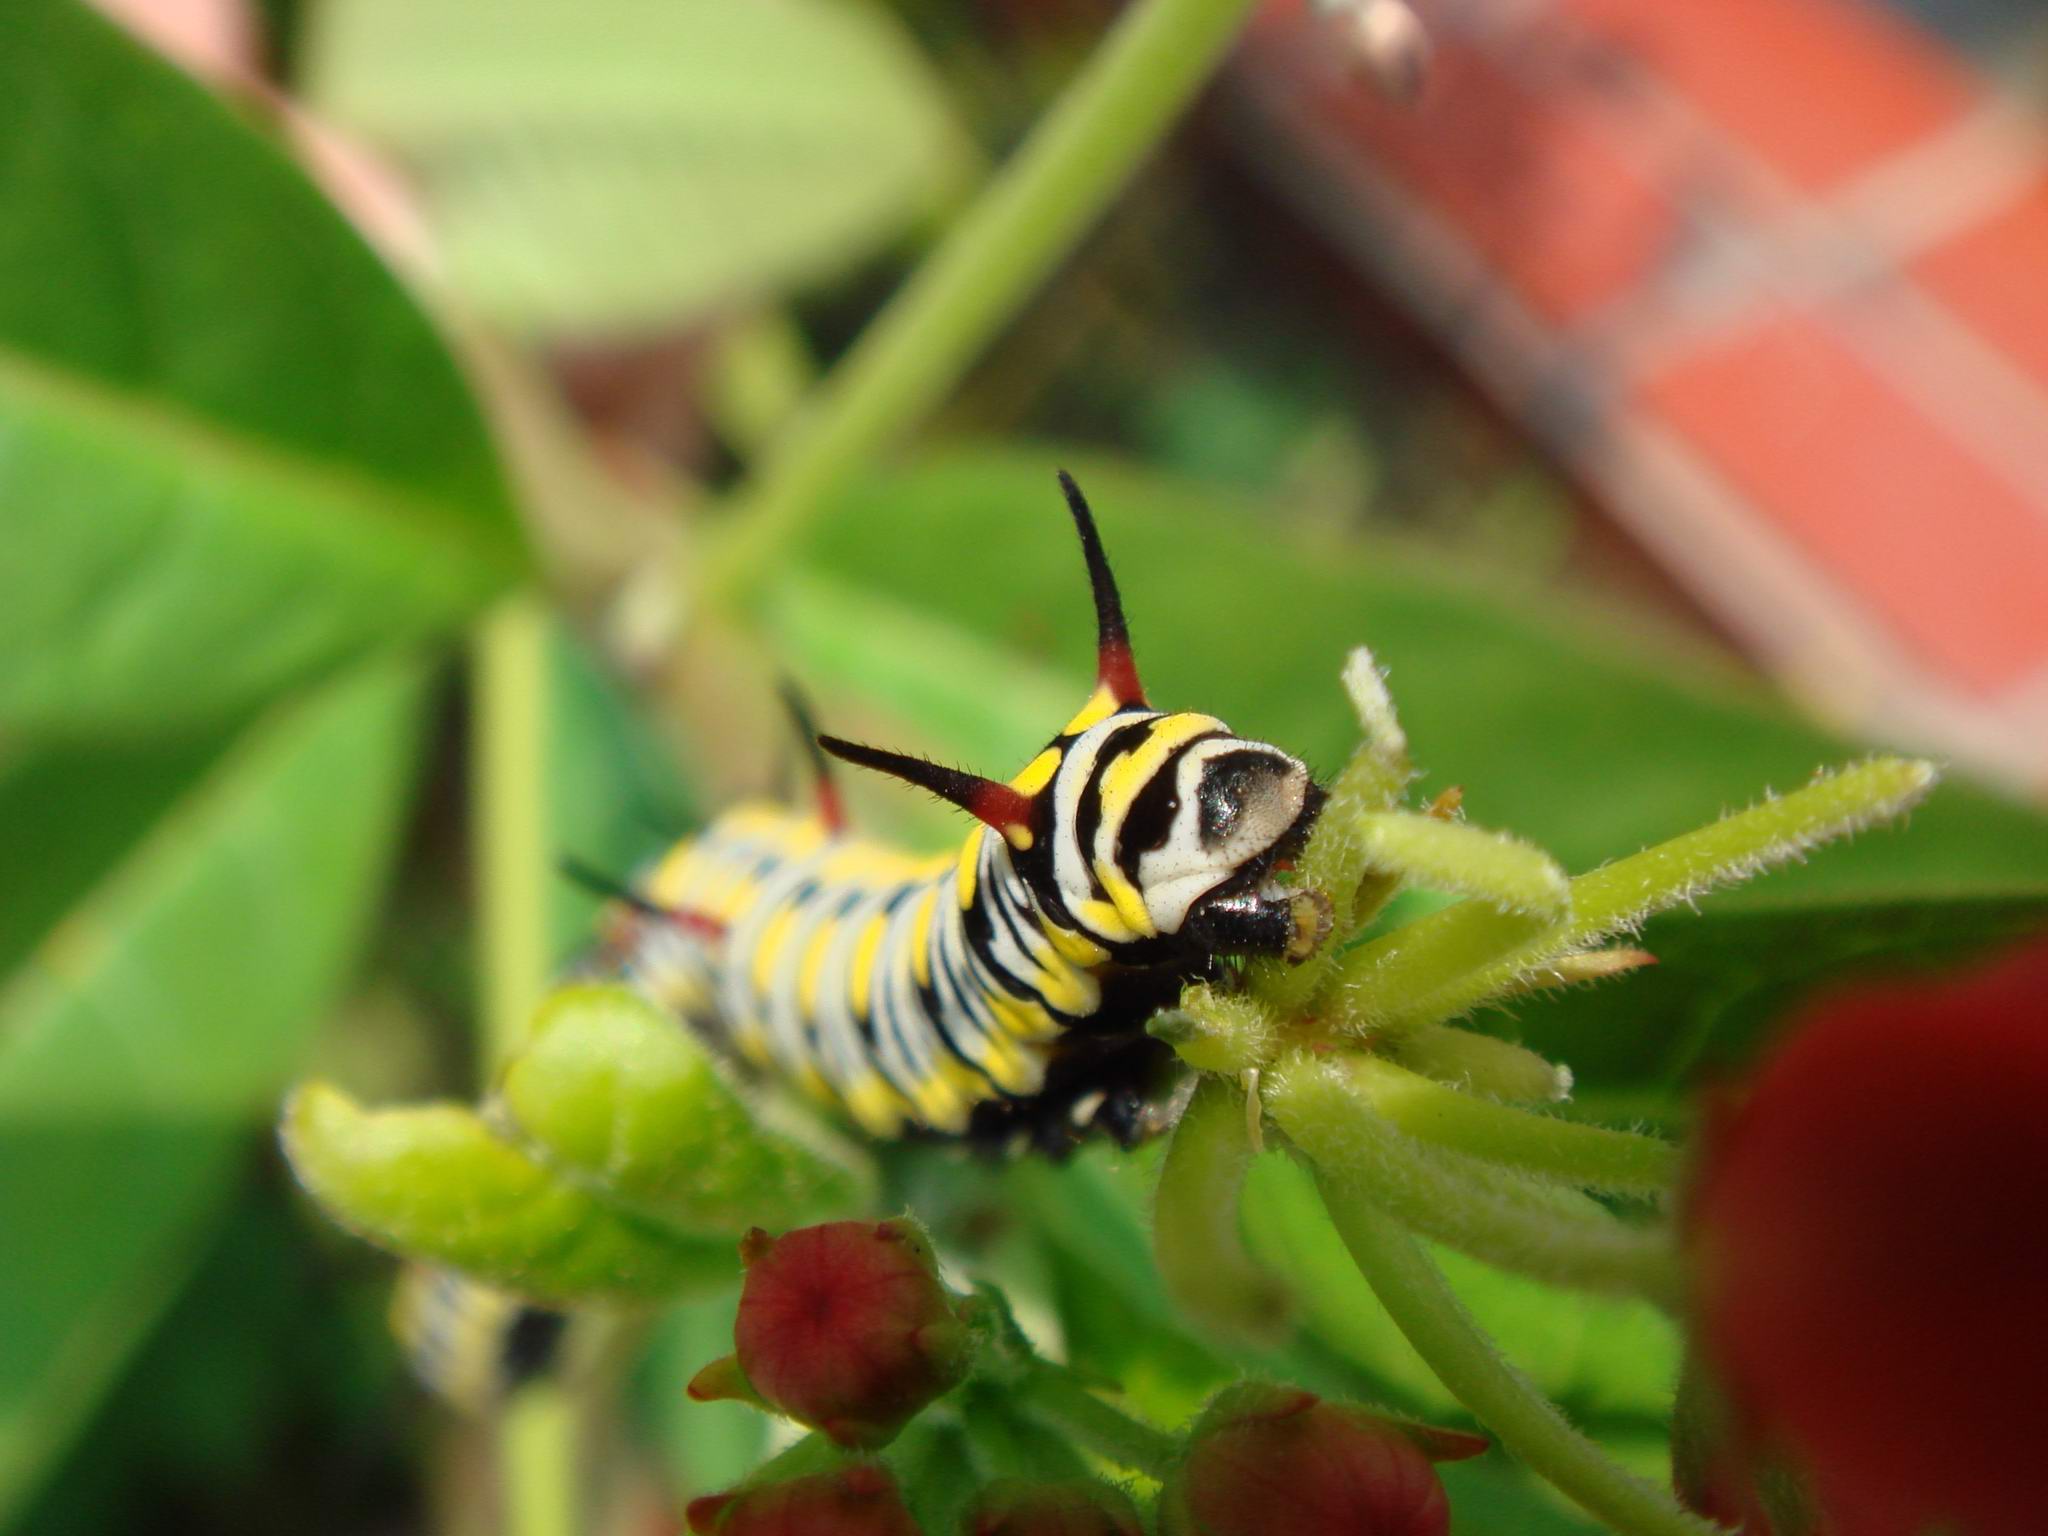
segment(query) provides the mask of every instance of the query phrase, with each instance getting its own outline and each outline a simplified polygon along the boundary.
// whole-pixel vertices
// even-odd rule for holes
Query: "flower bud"
[[[964,1536],[1145,1536],[1137,1511],[1126,1493],[1092,1478],[1049,1483],[1002,1479],[979,1493],[962,1525]]]
[[[884,1467],[860,1463],[828,1472],[693,1499],[684,1511],[688,1529],[697,1536],[921,1536],[892,1477]]]
[[[922,1407],[957,1384],[967,1369],[970,1339],[951,1295],[939,1281],[928,1241],[912,1222],[900,1218],[878,1224],[846,1221],[801,1228],[775,1239],[756,1228],[740,1245],[746,1269],[735,1329],[737,1372],[763,1403],[826,1434],[840,1445],[870,1449],[886,1444]],[[692,1386],[698,1396],[723,1394],[697,1388],[716,1378],[723,1363],[709,1367]]]
[[[1302,1389],[1243,1382],[1221,1392],[1192,1428],[1185,1457],[1166,1485],[1160,1504],[1161,1536],[1318,1536],[1337,1531],[1371,1532],[1373,1536],[1446,1536],[1450,1506],[1431,1461],[1461,1459],[1484,1452],[1489,1442],[1479,1436],[1414,1424],[1349,1404],[1328,1403]]]
[[[1752,1472],[1778,1458],[1810,1479],[1822,1528],[1836,1536],[1944,1529],[1968,1536],[2010,1536],[2044,1529],[2038,1455],[2048,1435],[2048,1330],[2039,1321],[2048,1255],[2048,945],[2036,945],[1991,970],[1961,979],[1870,987],[1824,1000],[1707,1125],[1684,1214],[1697,1347],[1727,1399],[1735,1444]]]

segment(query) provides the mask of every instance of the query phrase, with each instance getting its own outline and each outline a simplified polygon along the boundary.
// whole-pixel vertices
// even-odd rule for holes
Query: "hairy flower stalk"
[[[1164,1166],[1155,1231],[1156,1254],[1170,1290],[1185,1309],[1219,1333],[1242,1335],[1270,1322],[1280,1287],[1246,1256],[1235,1225],[1247,1164],[1267,1140],[1309,1163],[1340,1235],[1390,1315],[1449,1389],[1530,1467],[1623,1533],[1700,1533],[1711,1527],[1611,1461],[1512,1368],[1466,1314],[1414,1238],[1419,1236],[1548,1283],[1649,1299],[1669,1311],[1684,1302],[1675,1242],[1663,1213],[1678,1164],[1676,1149],[1656,1137],[1580,1124],[1534,1108],[1569,1094],[1569,1069],[1454,1023],[1476,1010],[1535,990],[1624,976],[1655,957],[1605,942],[1664,910],[1906,811],[1932,787],[1937,773],[1927,762],[1876,757],[1574,878],[1534,845],[1460,821],[1455,791],[1420,812],[1401,805],[1414,770],[1383,678],[1364,650],[1354,651],[1343,674],[1365,739],[1337,778],[1297,872],[1328,899],[1336,921],[1322,950],[1297,967],[1255,961],[1236,981],[1192,986],[1152,1030],[1208,1078],[1197,1091]],[[1411,885],[1465,899],[1360,944],[1356,937]],[[1592,1194],[1643,1202],[1621,1215]]]

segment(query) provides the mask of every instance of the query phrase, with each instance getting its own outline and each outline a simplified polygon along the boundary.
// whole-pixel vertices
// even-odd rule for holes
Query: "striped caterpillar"
[[[922,859],[848,833],[822,757],[814,811],[748,804],[729,811],[660,860],[614,933],[613,958],[633,984],[754,1070],[794,1085],[879,1139],[929,1132],[1000,1142],[1022,1131],[1050,1152],[1097,1128],[1127,1143],[1153,1129],[1148,1092],[1166,1057],[1141,1029],[1146,1018],[1225,955],[1306,955],[1328,923],[1320,898],[1274,883],[1306,837],[1324,797],[1302,762],[1277,747],[1239,737],[1209,714],[1154,711],[1141,688],[1118,593],[1086,500],[1064,471],[1059,476],[1083,550],[1098,622],[1098,681],[1082,710],[1007,784],[830,735],[815,738],[825,753],[921,787],[969,813],[978,823],[956,852]]]
[[[1144,698],[1114,580],[1084,497],[1065,473],[1059,476],[1085,556],[1098,622],[1098,682],[1080,712],[1007,784],[828,735],[814,738],[823,753],[903,779],[967,811],[978,823],[955,852],[921,858],[850,834],[822,755],[813,810],[742,804],[674,847],[633,890],[619,892],[601,961],[750,1071],[790,1084],[878,1139],[936,1133],[998,1148],[1020,1139],[1056,1157],[1096,1130],[1129,1145],[1162,1128],[1169,1051],[1143,1031],[1146,1019],[1226,955],[1306,956],[1329,928],[1327,900],[1275,882],[1305,840],[1325,797],[1302,762],[1274,746],[1241,738],[1209,714],[1154,711]],[[582,1314],[562,1315],[443,1272],[414,1268],[402,1282],[393,1319],[423,1382],[459,1405],[480,1410],[556,1363]]]

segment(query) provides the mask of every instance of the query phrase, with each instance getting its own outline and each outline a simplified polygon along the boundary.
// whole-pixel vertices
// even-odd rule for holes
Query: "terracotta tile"
[[[1971,106],[1978,95],[1967,73],[1928,35],[1873,0],[1558,0],[1558,9],[1614,42],[1733,138],[1802,190],[1824,191],[1950,123]]]
[[[1911,269],[1914,276],[1991,343],[2008,353],[2042,385],[2048,388],[2048,178],[2022,198],[1983,223],[1921,257]]]
[[[1479,252],[1509,289],[1540,317],[1564,326],[1628,291],[1649,274],[1671,241],[1675,214],[1666,199],[1631,170],[1602,132],[1567,105],[1532,95],[1466,43],[1440,39],[1423,101],[1411,108],[1392,105],[1334,75],[1314,83],[1318,105],[1373,161]]]
[[[1775,318],[1731,342],[1683,360],[1644,385],[1638,403],[1678,432],[1725,482],[1745,495],[1930,669],[1972,693],[1989,694],[2019,682],[2048,660],[2048,507],[2031,504],[1811,318]]]

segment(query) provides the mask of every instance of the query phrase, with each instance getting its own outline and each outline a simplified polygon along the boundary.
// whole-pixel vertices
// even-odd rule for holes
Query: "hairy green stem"
[[[1037,1416],[1061,1430],[1091,1452],[1116,1465],[1163,1480],[1178,1459],[1178,1446],[1174,1437],[1112,1406],[1058,1366],[1040,1365],[1026,1376],[1018,1388],[1024,1404]]]
[[[1548,1282],[1602,1293],[1643,1296],[1669,1309],[1678,1301],[1678,1278],[1668,1235],[1661,1227],[1624,1224],[1582,1193],[1416,1140],[1379,1115],[1339,1064],[1296,1056],[1264,1076],[1265,1109],[1300,1151],[1320,1169],[1361,1181],[1399,1220],[1422,1234],[1489,1263]]]
[[[1572,1073],[1523,1046],[1449,1025],[1428,1025],[1396,1038],[1388,1044],[1402,1064],[1431,1078],[1499,1101],[1555,1103],[1571,1093]]]
[[[1904,812],[1934,785],[1937,770],[1928,762],[1879,757],[1818,779],[1804,787],[1575,878],[1570,884],[1570,915],[1562,921],[1505,913],[1474,899],[1432,914],[1353,951],[1337,964],[1321,1000],[1355,1030],[1384,1036],[1447,1019],[1497,995],[1530,970],[1719,886],[1734,883],[1832,838],[1847,835]]]
[[[1075,244],[1216,68],[1255,0],[1138,0],[1027,140],[831,375],[740,493],[727,540],[714,551],[700,592],[713,601],[742,605],[815,515],[829,491],[930,410]]]
[[[1627,1536],[1727,1536],[1719,1526],[1682,1508],[1669,1494],[1623,1468],[1565,1420],[1560,1410],[1505,1360],[1468,1314],[1424,1249],[1382,1208],[1374,1203],[1367,1183],[1347,1173],[1317,1169],[1317,1183],[1339,1235],[1386,1312],[1443,1384],[1512,1454],[1591,1513]]]
[[[1339,1068],[1370,1105],[1400,1130],[1419,1139],[1488,1161],[1598,1189],[1651,1193],[1668,1190],[1677,1170],[1677,1148],[1661,1139],[1579,1123],[1516,1108],[1445,1085],[1382,1058],[1359,1054],[1343,1058]]]

